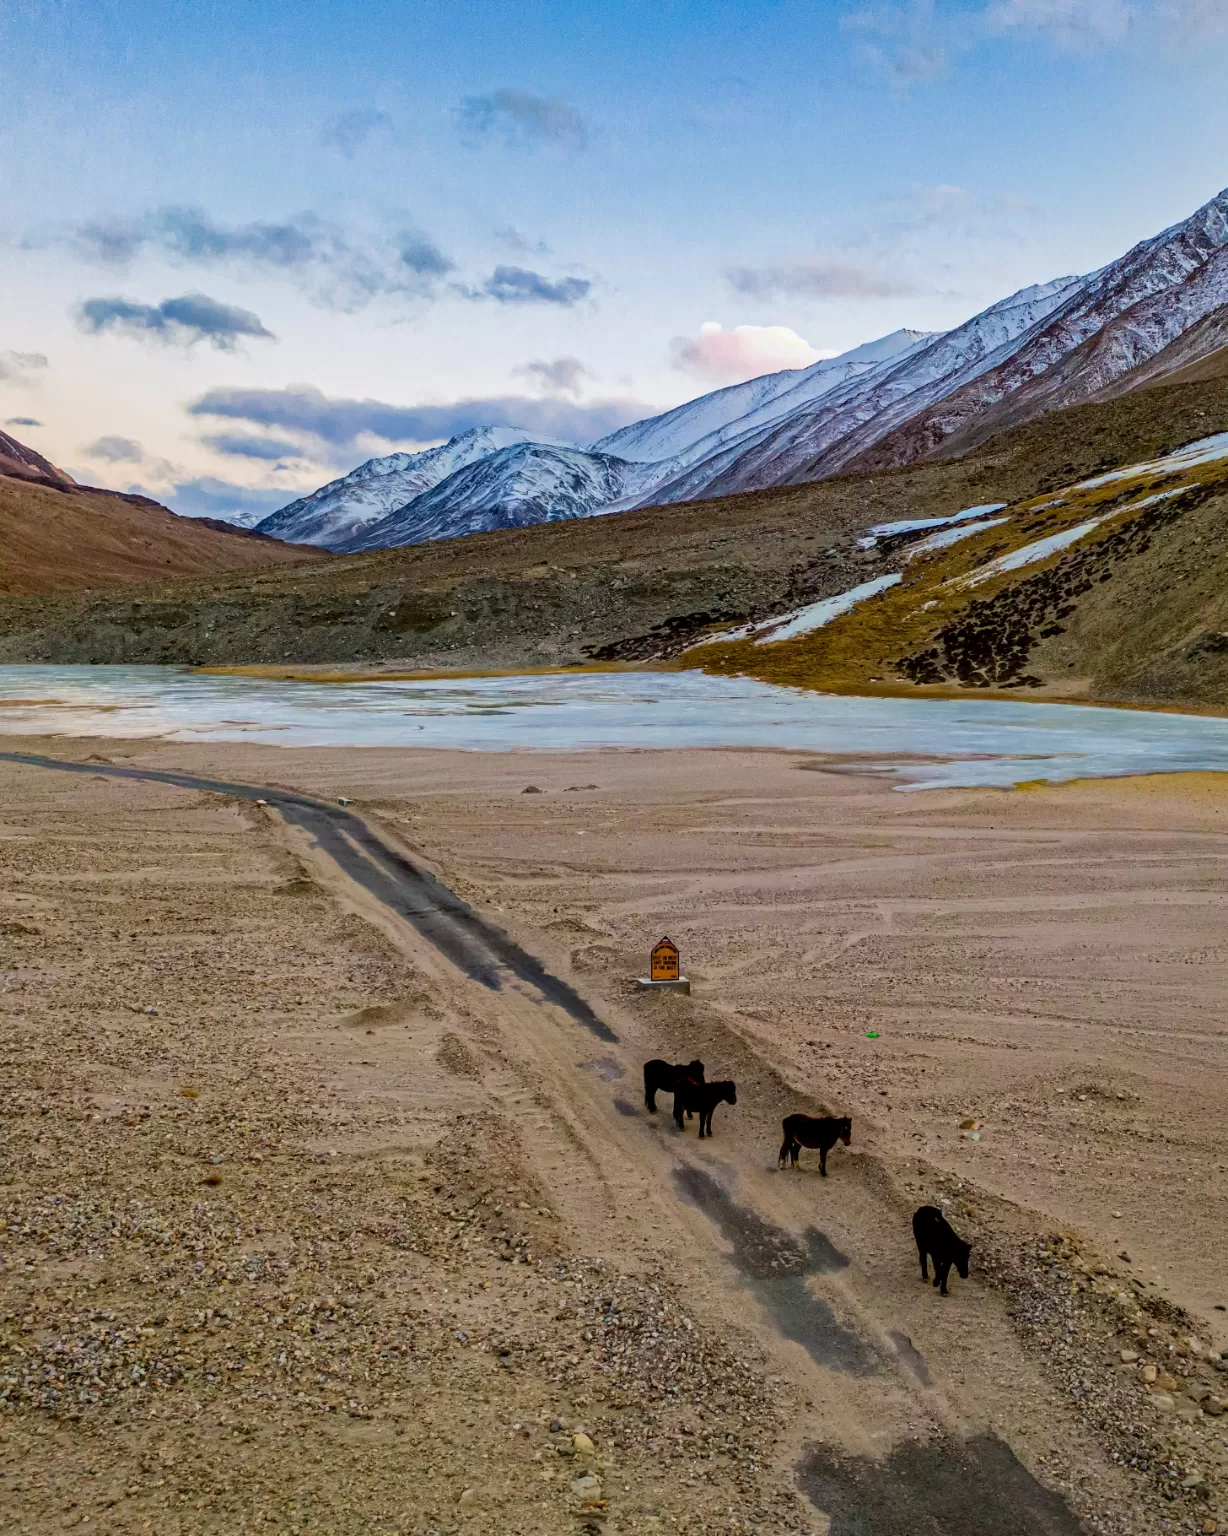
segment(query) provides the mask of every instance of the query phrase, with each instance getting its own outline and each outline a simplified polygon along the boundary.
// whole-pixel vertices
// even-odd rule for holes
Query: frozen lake
[[[904,789],[1197,769],[1228,770],[1228,720],[1101,708],[981,700],[846,698],[691,672],[586,673],[439,680],[318,683],[209,675],[171,667],[0,665],[0,733],[161,739],[177,741],[255,741],[292,746],[403,746],[479,750],[575,751],[611,747],[640,748],[760,746],[857,755],[899,754],[922,759],[884,767]]]

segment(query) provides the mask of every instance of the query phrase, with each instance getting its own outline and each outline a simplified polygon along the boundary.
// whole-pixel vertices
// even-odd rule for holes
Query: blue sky
[[[846,348],[902,326],[944,329],[1022,285],[1093,268],[1190,212],[1228,183],[1228,4],[1219,0],[746,0],[589,4],[208,0],[10,0],[0,19],[0,160],[7,184],[0,219],[0,422],[87,481],[149,490],[183,511],[281,503],[375,453],[424,444],[486,419],[577,441],[734,379]]]

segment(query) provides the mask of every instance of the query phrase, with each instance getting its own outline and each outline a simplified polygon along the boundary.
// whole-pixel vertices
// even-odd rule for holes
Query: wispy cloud
[[[40,420],[26,416],[15,416],[17,417],[8,418],[5,424],[9,426],[30,427],[41,427],[45,424]]]
[[[188,406],[191,415],[241,421],[257,427],[278,429],[312,438],[332,452],[358,453],[361,440],[378,439],[391,444],[424,444],[443,440],[481,425],[516,426],[542,436],[580,443],[592,442],[621,426],[651,414],[652,407],[635,399],[603,399],[581,404],[564,399],[505,396],[468,399],[446,404],[402,406],[376,400],[329,397],[317,388],[303,384],[280,389],[214,388]]]
[[[322,146],[352,161],[367,144],[378,130],[391,128],[391,120],[386,112],[370,109],[359,109],[335,116],[326,123],[321,131],[320,140]]]
[[[1044,34],[1066,47],[1087,48],[1120,41],[1128,34],[1137,8],[1132,0],[994,0],[984,11],[984,20],[991,29],[1001,31],[1020,31]]]
[[[192,293],[153,306],[121,297],[98,297],[85,300],[77,308],[77,319],[82,330],[95,335],[110,331],[174,346],[191,347],[203,340],[218,350],[233,350],[245,339],[276,339],[254,313],[213,299],[202,293]]]
[[[180,480],[155,494],[181,516],[198,517],[211,517],[227,521],[240,519],[248,526],[275,511],[301,493],[297,490],[256,488],[234,483],[213,476],[205,476],[187,480]]]
[[[874,267],[836,258],[815,257],[789,264],[760,268],[740,267],[729,270],[728,279],[735,292],[759,299],[773,299],[781,297],[822,299],[874,299],[917,296],[925,291],[909,279]]]
[[[92,459],[108,463],[127,463],[138,464],[144,462],[146,455],[143,446],[135,440],[121,436],[101,436],[83,450],[86,455]]]
[[[589,295],[593,284],[588,280],[576,277],[550,279],[531,269],[508,265],[498,265],[476,293],[471,292],[471,296],[484,296],[502,304],[542,304],[569,307],[579,303]]]
[[[714,382],[733,383],[780,370],[803,368],[834,354],[829,350],[818,350],[789,327],[741,325],[727,331],[718,322],[706,322],[697,338],[675,337],[671,344],[672,360],[675,367]]]
[[[457,113],[462,135],[472,140],[497,136],[511,146],[553,144],[581,151],[588,146],[590,131],[587,121],[577,109],[562,100],[537,96],[521,90],[503,88],[486,95],[467,97]]]
[[[263,462],[302,459],[307,455],[303,447],[287,439],[268,435],[251,435],[239,433],[219,433],[202,437],[203,444],[221,454]]]
[[[563,393],[578,396],[582,387],[582,381],[594,377],[578,358],[566,356],[549,360],[535,360],[513,369],[514,374],[526,377],[543,389],[552,393]]]
[[[98,219],[81,223],[62,235],[28,237],[27,247],[63,239],[90,262],[123,271],[142,255],[152,254],[179,265],[277,276],[295,284],[313,303],[354,312],[378,297],[423,298],[435,293],[440,276],[452,270],[452,264],[425,234],[412,229],[371,238],[354,236],[309,212],[276,222],[221,223],[199,208],[175,206],[152,210],[136,218]]]
[[[34,376],[46,370],[50,364],[47,356],[41,353],[29,352],[8,351],[0,353],[0,382],[23,384],[30,382]]]
[[[940,78],[949,72],[951,59],[948,29],[936,14],[933,0],[907,0],[903,3],[876,4],[847,14],[840,21],[841,30],[856,39],[858,56],[874,75],[900,87]]]
[[[543,239],[532,240],[513,226],[505,226],[495,231],[495,238],[508,249],[520,255],[551,255],[551,249]]]

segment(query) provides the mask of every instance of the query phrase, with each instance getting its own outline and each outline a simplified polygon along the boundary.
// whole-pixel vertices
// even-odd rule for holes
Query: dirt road
[[[425,1203],[476,1238],[501,1168],[537,1192],[516,1207],[549,1214],[549,1233],[489,1235],[512,1262],[499,1286],[498,1391],[439,1376],[434,1410],[483,1470],[443,1513],[423,1500],[437,1485],[434,1451],[401,1470],[422,1485],[393,1529],[604,1530],[829,1530],[835,1533],[1041,1533],[1215,1528],[1214,1420],[1183,1426],[1206,1463],[1173,1503],[1162,1496],[1190,1478],[1124,1374],[1122,1351],[1176,1349],[1185,1320],[1080,1253],[1077,1239],[923,1155],[904,1155],[880,1115],[857,1116],[853,1153],[833,1156],[831,1179],[775,1170],[781,1110],[823,1108],[783,1051],[707,982],[696,999],[632,999],[612,982],[623,961],[609,907],[555,900],[556,919],[535,927],[521,906],[510,938],[480,858],[442,884],[420,852],[451,829],[453,863],[496,816],[522,853],[516,880],[534,885],[522,851],[531,847],[558,897],[555,805],[508,801],[507,773],[524,778],[524,764],[465,763],[465,772],[505,777],[477,816],[473,791],[441,771],[443,754],[315,755],[230,752],[231,769],[273,764],[316,790],[339,775],[366,780],[362,815],[306,794],[216,777],[214,749],[150,749],[146,743],[62,770],[11,755],[9,806],[50,795],[73,816],[90,797],[153,794],[172,806],[241,807],[242,831],[304,903],[327,900],[368,931],[395,957],[378,990],[387,998],[344,1016],[362,1023],[364,1059],[327,1075],[352,1120],[336,1197],[364,1201],[373,1172],[405,1155],[407,1130],[449,1169]],[[546,1414],[547,1426],[588,1411],[592,1456],[580,1445],[569,1505],[507,1497],[516,1470],[489,1436],[461,1423],[482,1400],[525,1423]],[[642,1112],[638,1064],[650,1054],[686,1059],[695,1052],[738,1083],[738,1106],[718,1109],[715,1140],[702,1144]],[[944,1301],[918,1281],[907,1217],[921,1198],[942,1201],[977,1243],[973,1277]],[[570,1298],[553,1316],[576,1353],[544,1357],[572,1400],[554,1415],[507,1361],[528,1364],[519,1330],[543,1287],[543,1246]],[[311,1057],[313,1077],[339,1025],[323,994],[305,1002],[321,1022],[297,1044],[280,1021],[265,1046],[261,1071],[275,1082]],[[638,1360],[620,1330],[618,1290],[648,1286],[670,1297]],[[454,1249],[448,1255],[491,1344],[487,1270]],[[427,758],[452,798],[427,813],[404,779],[425,771]],[[228,1529],[204,1496],[194,1496],[182,1529]],[[458,1320],[447,1288],[422,1305],[427,1328]],[[559,939],[583,936],[597,955],[555,959]],[[384,1248],[384,1303],[397,1292],[399,1258]],[[622,819],[620,871],[637,863]],[[757,1445],[731,1454],[738,1425]],[[508,822],[535,818],[530,841]],[[675,825],[681,810],[676,786],[666,796]],[[401,780],[396,801],[385,799],[390,771]],[[396,1419],[386,1402],[366,1422]],[[456,838],[460,791],[469,820]],[[652,1374],[654,1344],[670,1368]],[[26,1529],[44,1529],[35,1500]],[[455,1181],[471,1188],[457,1210]],[[451,1333],[478,1338],[476,1321]],[[335,1510],[329,1529],[352,1528]],[[403,842],[407,814],[419,834]]]

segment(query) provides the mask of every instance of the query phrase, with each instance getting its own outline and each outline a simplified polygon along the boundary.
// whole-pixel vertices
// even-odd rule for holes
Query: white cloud
[[[1178,43],[1187,43],[1210,38],[1228,38],[1228,4],[1223,0],[1159,0],[1158,19],[1168,29],[1171,39]]]
[[[936,14],[933,0],[904,0],[900,3],[875,4],[841,17],[841,30],[861,39],[856,52],[873,74],[883,77],[896,86],[905,87],[917,81],[935,80],[947,74],[951,64],[949,29]]]
[[[993,30],[1006,31],[1017,29],[1043,34],[1068,47],[1086,47],[1119,41],[1126,36],[1135,17],[1136,7],[1128,0],[993,0],[984,13],[985,20]]]
[[[44,354],[12,351],[0,353],[0,382],[23,384],[32,382],[33,376],[48,368],[48,359]]]
[[[835,355],[834,351],[817,349],[789,327],[741,325],[727,331],[717,321],[702,324],[698,338],[676,337],[671,344],[674,366],[720,383],[733,383],[780,370],[804,368],[824,358]]]

